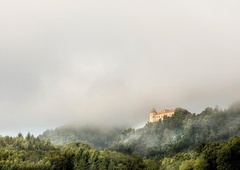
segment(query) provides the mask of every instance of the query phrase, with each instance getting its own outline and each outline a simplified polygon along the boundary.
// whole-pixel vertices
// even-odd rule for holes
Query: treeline
[[[52,143],[57,144],[64,145],[70,142],[82,142],[90,145],[96,148],[101,149],[108,148],[113,142],[117,141],[119,137],[124,129],[124,128],[104,128],[85,126],[78,127],[70,126],[62,126],[64,127],[60,127],[53,130],[47,130],[41,135],[39,135],[39,138],[44,140],[48,140],[49,139]]]
[[[0,169],[3,170],[74,170],[84,170],[84,169],[88,170],[123,169],[144,169],[145,166],[142,159],[138,156],[134,156],[126,155],[114,151],[106,150],[100,151],[89,146],[89,145],[81,143],[70,143],[64,146],[57,146],[52,144],[48,141],[41,140],[29,134],[24,139],[20,133],[17,137],[0,137]]]
[[[35,137],[29,133],[28,133],[25,138],[23,136],[20,132],[17,137],[11,137],[7,136],[3,137],[0,136],[0,149],[7,148],[9,148],[15,150],[28,150],[26,151],[35,150],[43,150],[41,151],[56,150],[58,146],[51,144],[50,140],[42,140],[38,137]]]
[[[86,169],[95,170],[115,169],[130,170],[140,169],[153,170],[157,169],[170,170],[234,170],[240,169],[240,103],[235,103],[227,109],[222,110],[217,107],[213,108],[207,108],[200,114],[193,114],[182,108],[178,108],[172,117],[164,117],[163,121],[152,123],[147,123],[143,128],[136,130],[131,128],[126,130],[116,129],[106,131],[102,129],[90,128],[76,128],[64,127],[46,131],[43,135],[35,137],[29,133],[25,137],[20,133],[15,137],[0,137],[0,169],[7,170],[65,170]],[[53,141],[63,145],[58,145],[51,143],[49,139]],[[101,150],[95,149],[93,146],[100,148]],[[82,141],[80,142],[71,142],[73,141]]]
[[[240,103],[235,103],[235,104],[224,110],[217,108],[219,107],[211,108],[207,108],[200,114],[192,114],[185,109],[177,108],[175,114],[171,117],[164,117],[163,121],[152,123],[147,123],[144,128],[136,130],[131,128],[124,131],[121,136],[119,140],[113,144],[110,148],[117,151],[127,154],[137,153],[144,157],[151,158],[158,158],[158,159],[169,156],[172,156],[178,153],[193,149],[200,145],[204,143],[220,141],[226,141],[235,136],[240,134]]]
[[[24,139],[21,134],[17,137],[0,137],[1,144],[0,145],[0,169],[3,170],[118,170],[138,170],[142,169],[149,170],[159,170],[157,169],[166,170],[236,170],[240,169],[240,137],[235,137],[227,142],[220,142],[204,143],[200,145],[194,150],[190,150],[182,152],[170,157],[164,157],[160,159],[153,158],[151,159],[143,159],[135,154],[127,155],[113,151],[107,150],[98,150],[93,148],[86,144],[80,143],[70,143],[64,146],[57,146],[52,144],[48,141],[44,141],[29,134]]]

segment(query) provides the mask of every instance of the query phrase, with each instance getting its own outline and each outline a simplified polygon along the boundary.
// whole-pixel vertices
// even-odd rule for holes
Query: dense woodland
[[[207,108],[200,114],[193,114],[184,109],[178,108],[172,117],[165,117],[163,121],[152,123],[148,123],[142,128],[137,130],[130,128],[120,133],[120,129],[106,132],[94,129],[75,129],[64,127],[58,128],[55,130],[48,130],[38,137],[28,134],[24,137],[20,132],[17,137],[0,137],[0,169],[47,169],[60,169],[93,169],[130,169],[142,169],[153,170],[157,169],[170,170],[202,170],[206,169],[213,170],[217,169],[222,170],[229,170],[240,169],[240,104],[236,103],[224,110],[217,108]]]
[[[108,169],[113,170],[119,169],[136,170],[144,169],[149,170],[161,169],[166,170],[204,170],[206,169],[213,170],[217,169],[222,170],[229,170],[240,169],[240,137],[234,137],[228,142],[214,142],[200,145],[193,150],[189,150],[185,152],[181,152],[171,157],[164,157],[161,159],[145,159],[135,154],[128,155],[106,149],[100,150],[95,149],[86,144],[80,143],[69,143],[64,146],[54,145],[47,141],[41,140],[29,134],[24,138],[20,133],[17,137],[0,137],[0,169],[3,170],[73,170],[71,169],[81,170],[88,169],[93,170],[97,169],[102,170]]]
[[[240,103],[235,103],[235,104],[224,110],[217,108],[219,107],[211,108],[207,108],[200,114],[192,114],[185,109],[177,108],[175,114],[171,117],[165,117],[163,121],[152,123],[147,123],[144,128],[136,130],[131,128],[123,132],[119,140],[111,145],[111,149],[122,152],[127,154],[136,153],[148,158],[155,158],[153,157],[161,158],[165,156],[172,156],[180,152],[186,151],[189,149],[194,149],[198,146],[204,143],[214,142],[219,141],[226,141],[230,140],[234,136],[240,135]]]
[[[29,134],[24,139],[20,133],[17,137],[0,137],[0,169],[3,170],[69,170],[73,169],[77,170],[88,169],[92,170],[99,169],[103,170],[108,169],[144,169],[143,159],[138,156],[134,155],[125,155],[114,151],[106,150],[102,150],[100,151],[89,146],[89,145],[81,143],[70,143],[63,146],[52,145],[49,141],[44,141]]]
[[[189,150],[186,152],[182,152],[175,155],[171,157],[165,157],[163,158],[159,161],[152,161],[152,168],[149,163],[147,164],[148,168],[166,170],[239,170],[240,168],[240,137],[234,137],[228,142],[213,142],[205,144],[200,145],[194,150]]]

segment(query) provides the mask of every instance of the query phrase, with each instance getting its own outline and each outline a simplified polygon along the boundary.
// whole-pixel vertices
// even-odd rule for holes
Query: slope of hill
[[[57,144],[64,145],[71,142],[82,142],[90,145],[96,148],[101,149],[109,147],[113,142],[118,140],[119,137],[124,129],[125,128],[107,128],[107,129],[96,127],[82,126],[78,127],[70,126],[64,126],[57,128],[54,130],[47,130],[41,135],[39,135],[39,138],[45,140],[49,139],[52,143]]]
[[[154,159],[150,159],[144,160],[147,169],[152,169],[175,170],[240,170],[240,164],[239,160],[240,154],[240,136],[233,138],[226,142],[213,142],[205,144],[200,145],[194,150],[190,150],[186,152],[182,152],[175,155],[171,157],[165,157],[159,160]]]
[[[106,149],[100,150],[95,149],[86,144],[80,143],[69,143],[64,146],[51,144],[50,141],[44,141],[29,134],[24,138],[20,133],[17,137],[8,137],[10,136],[0,137],[0,169],[5,170],[16,169],[33,170],[37,169],[52,170],[66,169],[67,170],[81,169],[98,170],[111,170],[115,169],[130,170],[138,170],[142,169],[151,170],[159,169],[168,170],[234,170],[240,169],[240,164],[239,160],[240,154],[240,137],[235,137],[227,142],[213,142],[199,145],[195,150],[190,150],[176,154],[170,157],[164,157],[160,159],[144,159],[136,155],[137,154],[128,155]]]
[[[143,162],[143,159],[137,156],[124,155],[124,154],[108,150],[99,151],[99,150],[93,148],[86,144],[80,143],[70,143],[64,146],[59,146],[51,144],[49,141],[44,141],[29,134],[26,138],[23,138],[21,134],[17,137],[0,137],[0,169],[3,170],[64,170],[77,170],[81,169],[85,170],[91,170],[120,169],[143,169],[145,166]]]
[[[225,141],[237,135],[240,135],[240,103],[235,103],[235,104],[224,110],[217,108],[207,108],[200,114],[192,114],[185,109],[177,108],[175,114],[171,117],[165,117],[163,121],[152,123],[147,123],[144,128],[138,130],[130,129],[124,131],[118,141],[113,144],[110,148],[114,150],[129,154],[133,153],[137,153],[142,156],[149,157],[156,157],[171,156],[180,152],[185,151],[189,149],[193,149],[203,143],[210,142]]]
[[[83,142],[99,149],[109,148],[109,149],[127,154],[131,154],[135,153],[148,158],[154,157],[161,158],[165,156],[172,156],[178,153],[193,149],[204,143],[226,141],[235,136],[240,135],[240,103],[236,103],[224,110],[217,108],[206,108],[201,114],[193,114],[182,108],[178,108],[172,117],[165,117],[163,121],[148,123],[142,128],[137,130],[130,128],[123,131],[123,129],[112,129],[107,131],[99,128],[87,127],[75,128],[68,126],[57,128],[54,130],[48,130],[38,137],[41,139],[49,139],[54,143],[63,145],[72,142]]]
[[[100,169],[144,169],[148,170],[153,169],[176,170],[204,169],[209,170],[217,169],[224,170],[240,169],[239,156],[240,158],[240,104],[236,103],[227,109],[223,110],[216,108],[206,108],[200,115],[192,114],[184,109],[178,108],[172,117],[166,117],[161,121],[153,123],[148,123],[141,129],[136,130],[131,128],[123,131],[120,129],[105,130],[96,128],[75,128],[67,126],[52,130],[48,130],[42,135],[36,138],[28,133],[25,139],[20,132],[17,137],[0,137],[0,169],[57,169]],[[110,146],[109,149],[99,150],[80,142],[71,142],[69,141],[80,140],[102,148]],[[50,140],[41,140],[48,137],[57,143],[65,144],[64,146],[51,144]]]

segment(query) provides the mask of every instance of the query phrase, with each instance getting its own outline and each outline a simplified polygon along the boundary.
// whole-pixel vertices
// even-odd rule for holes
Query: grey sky
[[[199,112],[206,107],[218,105],[224,107],[239,99],[240,91],[240,2],[236,0],[229,1],[225,0],[185,0],[181,1],[173,0],[153,1],[135,0],[131,1],[127,0],[89,0],[85,1],[77,0],[43,0],[39,1],[25,0],[0,1],[0,134],[16,133],[20,130],[34,132],[78,120],[79,124],[86,123],[115,124],[119,125],[124,124],[132,126],[148,121],[148,112],[154,105],[157,110],[165,108],[183,107],[193,112]]]

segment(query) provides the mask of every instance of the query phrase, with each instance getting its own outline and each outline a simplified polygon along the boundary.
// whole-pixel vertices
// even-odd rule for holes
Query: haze
[[[126,125],[132,127],[148,121],[148,113],[153,106],[158,110],[166,108],[184,107],[192,112],[201,112],[205,107],[218,105],[224,108],[239,99],[240,89],[240,19],[240,2],[236,0],[203,0],[199,1],[191,0],[178,1],[174,0],[144,0],[104,0],[100,1],[94,0],[83,1],[71,0],[43,0],[39,1],[25,0],[0,1],[0,135],[16,134],[20,131],[38,134],[47,128],[51,128],[76,121],[80,124],[118,125],[116,126]]]

